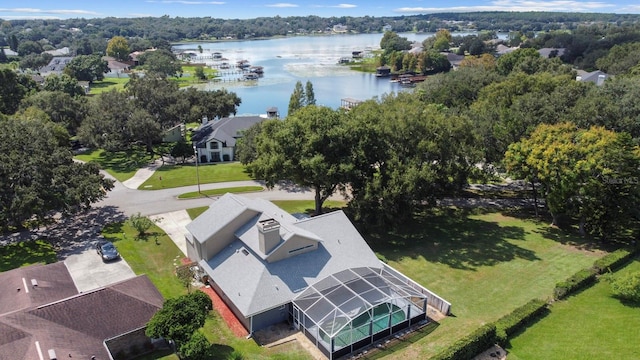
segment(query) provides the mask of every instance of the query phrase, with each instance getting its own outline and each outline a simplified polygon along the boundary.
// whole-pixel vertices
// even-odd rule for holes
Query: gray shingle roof
[[[198,147],[204,147],[206,143],[215,140],[225,143],[227,147],[232,147],[236,144],[236,139],[242,137],[241,132],[255,124],[265,120],[265,118],[258,116],[237,116],[239,117],[223,118],[216,120],[210,121],[200,126],[192,135],[192,140],[196,143]]]
[[[0,273],[0,293],[17,293],[12,282],[5,282],[8,273],[18,274],[21,283],[23,274],[38,274],[38,287],[29,292],[47,294],[47,303],[41,303],[41,298],[19,307],[14,311],[0,315],[0,359],[30,360],[39,358],[36,342],[46,357],[48,349],[54,349],[59,358],[71,355],[75,358],[88,359],[94,355],[99,359],[108,359],[109,355],[103,343],[107,339],[145,326],[148,321],[161,306],[164,300],[159,292],[145,275],[140,276],[93,291],[78,294],[72,281],[73,294],[64,294],[71,288],[64,284],[70,276],[63,262],[53,264],[32,266]],[[54,277],[61,277],[61,281],[55,282],[45,276]]]
[[[266,261],[257,248],[257,231],[249,230],[258,219],[253,219],[240,228],[236,233],[239,237],[208,261],[200,261],[200,265],[211,277],[244,316],[248,317],[290,302],[296,294],[317,281],[330,275],[352,267],[380,267],[380,262],[342,210],[303,220],[298,220],[269,202],[264,200],[252,200],[230,195],[261,212],[259,218],[276,218],[286,230],[299,234],[321,240],[317,250],[295,256],[279,261],[270,263]],[[225,202],[216,202],[210,208],[224,207]],[[197,220],[205,216],[206,212],[196,219]],[[282,217],[277,215],[282,212]]]

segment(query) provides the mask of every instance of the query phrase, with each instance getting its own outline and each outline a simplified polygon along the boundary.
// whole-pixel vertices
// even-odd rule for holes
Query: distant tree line
[[[143,50],[151,47],[166,48],[168,43],[186,40],[213,40],[229,37],[237,39],[283,36],[330,31],[333,26],[339,24],[346,25],[350,31],[357,33],[373,33],[382,32],[385,25],[390,25],[395,32],[435,32],[440,29],[455,31],[467,30],[512,32],[517,31],[524,33],[558,30],[574,30],[592,24],[600,26],[627,26],[638,23],[640,15],[632,14],[526,12],[480,12],[476,13],[449,13],[403,16],[323,17],[314,16],[296,17],[263,17],[252,19],[221,19],[210,17],[187,18],[179,17],[114,18],[76,19],[64,19],[0,20],[0,46],[6,46],[25,55],[67,46],[72,49],[74,54],[88,54],[104,52],[108,40],[120,35],[130,41],[130,51]]]

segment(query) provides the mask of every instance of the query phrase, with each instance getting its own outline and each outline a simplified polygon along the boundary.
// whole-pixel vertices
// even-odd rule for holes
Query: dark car
[[[100,255],[103,261],[109,261],[119,259],[120,255],[115,247],[112,242],[104,241],[100,241],[96,246],[97,253]]]

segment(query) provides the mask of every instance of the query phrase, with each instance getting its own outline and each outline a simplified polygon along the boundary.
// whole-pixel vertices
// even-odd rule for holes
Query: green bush
[[[611,284],[614,296],[619,299],[637,303],[640,303],[640,272],[635,272],[633,273],[629,273],[617,276]]]
[[[600,259],[596,260],[593,265],[593,269],[599,274],[601,274],[607,271],[612,271],[617,269],[632,259],[637,252],[638,251],[631,251],[624,249],[620,249],[608,254]]]
[[[515,309],[510,313],[504,316],[497,321],[496,322],[496,335],[498,342],[504,345],[511,336],[534,319],[540,316],[547,308],[547,304],[545,301],[538,299],[534,299],[520,307]]]
[[[489,324],[481,327],[469,335],[453,344],[433,358],[437,360],[466,360],[474,357],[492,346],[496,343],[496,328],[495,324]]]
[[[596,279],[596,274],[595,270],[589,269],[584,269],[579,271],[566,280],[562,282],[557,283],[554,289],[554,298],[557,300],[563,299],[579,290],[584,288],[594,283]]]

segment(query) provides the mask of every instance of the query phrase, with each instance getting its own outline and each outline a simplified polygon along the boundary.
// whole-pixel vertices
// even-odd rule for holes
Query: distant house
[[[496,47],[496,55],[499,56],[506,54],[507,54],[516,50],[520,48],[518,47],[510,47],[506,46],[503,44],[498,44]]]
[[[382,31],[385,32],[392,31],[393,27],[391,25],[387,24],[382,27]]]
[[[379,260],[343,212],[338,211],[300,220],[264,199],[251,199],[228,193],[216,201],[202,214],[187,225],[187,254],[209,277],[209,283],[251,334],[259,330],[281,322],[289,322],[303,333],[330,359],[336,359],[414,325],[427,323],[426,313],[428,305],[448,315],[450,308],[449,303]]]
[[[58,75],[62,74],[64,69],[69,62],[74,58],[66,55],[66,57],[54,57],[49,63],[49,64],[39,69],[39,73],[46,78],[47,75],[54,74]]]
[[[332,31],[336,33],[345,33],[348,31],[348,27],[345,25],[339,24],[332,26]]]
[[[111,73],[119,74],[130,70],[130,66],[134,64],[133,63],[132,61],[125,62],[119,61],[112,57],[107,56],[103,56],[101,60],[107,61],[108,67]]]
[[[147,322],[162,307],[163,297],[145,275],[140,276],[88,292],[79,293],[64,262],[28,266],[0,273],[0,359],[22,360],[67,358],[80,359],[101,359],[130,358],[134,355],[153,348],[152,342],[144,333]]]
[[[164,131],[162,139],[163,142],[177,142],[185,139],[186,132],[186,128],[184,124],[179,124],[175,126]]]
[[[50,54],[55,57],[65,56],[69,56],[70,52],[70,51],[69,47],[64,47],[62,48],[53,50],[43,51],[46,53]]]
[[[444,55],[450,63],[452,67],[453,70],[457,70],[464,59],[466,55],[459,55],[455,53],[451,52],[441,52],[440,54]]]
[[[591,72],[587,72],[583,70],[578,70],[577,73],[576,80],[578,81],[595,83],[598,87],[599,86],[603,85],[606,79],[610,77],[610,75],[602,71],[598,70]]]
[[[538,50],[538,52],[542,57],[547,58],[559,57],[563,56],[565,52],[565,48],[542,48]]]
[[[210,162],[233,161],[235,158],[235,146],[238,139],[242,137],[242,131],[247,129],[257,123],[264,121],[265,118],[258,116],[239,116],[209,121],[201,126],[193,133],[191,138],[196,147],[198,158],[200,162]]]

